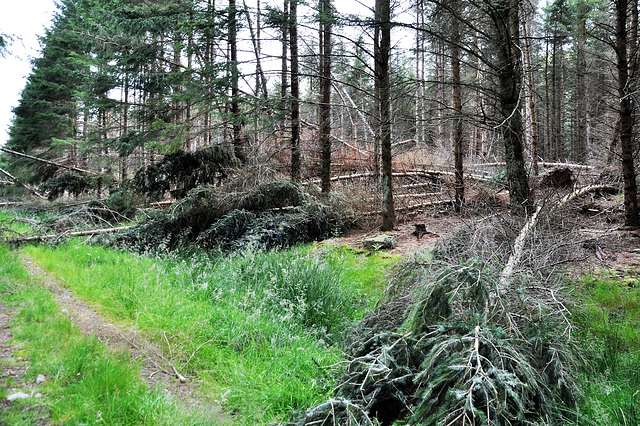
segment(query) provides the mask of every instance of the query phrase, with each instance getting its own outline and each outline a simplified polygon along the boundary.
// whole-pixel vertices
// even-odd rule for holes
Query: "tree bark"
[[[523,54],[527,107],[531,136],[531,153],[533,170],[534,176],[539,176],[538,153],[539,135],[538,124],[536,116],[535,91],[535,84],[533,68],[531,61],[531,53],[530,44],[528,36],[528,23],[524,16],[522,20],[523,42]]]
[[[531,210],[532,204],[530,197],[530,190],[524,162],[522,142],[524,133],[519,103],[522,68],[520,57],[520,50],[517,45],[519,41],[519,25],[517,0],[495,1],[489,12],[495,27],[497,37],[494,39],[497,56],[496,70],[498,74],[499,84],[498,92],[500,106],[500,110],[503,121],[501,124],[505,155],[506,169],[510,198],[510,205],[515,214],[526,214]]]
[[[244,149],[242,135],[242,118],[240,114],[239,100],[239,72],[237,50],[237,11],[236,0],[229,0],[229,26],[228,31],[230,55],[230,67],[231,89],[230,111],[232,126],[232,142],[235,156],[243,163],[246,162],[246,155]]]
[[[640,222],[637,195],[637,188],[634,161],[633,136],[634,120],[630,87],[631,83],[629,72],[631,68],[628,59],[628,46],[630,35],[627,29],[628,5],[628,0],[614,0],[616,9],[616,47],[618,82],[620,130],[620,141],[622,157],[622,163],[624,186],[624,198],[625,224],[629,226],[638,226]]]
[[[300,117],[299,94],[299,65],[297,23],[297,6],[298,0],[291,0],[290,6],[289,23],[290,46],[291,54],[291,179],[295,182],[299,182],[301,178],[300,132]]]
[[[383,194],[382,217],[382,231],[392,230],[396,223],[395,209],[393,195],[391,139],[391,113],[389,68],[391,41],[391,27],[390,0],[376,0],[375,7],[375,23],[380,29],[379,33],[380,37],[374,41],[380,46],[377,50],[378,56],[374,58],[378,66],[376,78],[379,82],[381,143],[382,165],[382,186]]]
[[[576,118],[577,124],[576,140],[573,149],[573,157],[576,162],[580,163],[584,163],[586,158],[587,134],[587,123],[586,80],[587,71],[586,50],[586,39],[587,35],[586,28],[586,21],[588,9],[586,4],[582,1],[578,3],[577,18],[577,40],[576,63]]]
[[[463,156],[464,152],[463,145],[462,97],[462,92],[460,68],[461,55],[459,45],[461,38],[458,17],[451,14],[451,57],[452,91],[455,119],[453,132],[454,152],[455,178],[454,186],[455,188],[455,200],[454,207],[456,211],[460,211],[464,202],[464,195],[465,191],[463,161]],[[455,14],[460,12],[460,0],[453,0],[450,3],[451,9]]]
[[[321,192],[326,195],[331,189],[331,150],[332,146],[331,139],[331,58],[332,53],[331,36],[333,15],[330,0],[320,0],[319,6],[320,18],[320,99],[319,124],[320,132],[319,139],[321,150]]]

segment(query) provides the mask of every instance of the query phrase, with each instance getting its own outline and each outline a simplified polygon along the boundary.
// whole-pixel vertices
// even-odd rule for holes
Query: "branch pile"
[[[333,398],[305,413],[297,414],[286,426],[349,424],[391,425],[398,421],[408,424],[450,425],[494,424],[500,425],[562,424],[576,420],[576,406],[582,395],[575,379],[577,356],[569,337],[571,328],[559,281],[551,275],[542,276],[544,265],[534,264],[535,252],[552,251],[555,262],[575,252],[565,241],[563,253],[557,247],[558,230],[553,228],[558,221],[553,215],[573,200],[589,193],[612,190],[606,186],[590,186],[572,192],[552,202],[548,200],[516,230],[511,222],[480,223],[441,245],[429,257],[417,258],[407,263],[396,276],[393,288],[412,288],[413,303],[409,309],[401,309],[397,314],[404,322],[372,333],[357,329],[358,337],[349,352],[351,360],[346,366]],[[574,238],[572,243],[579,246],[579,240]],[[499,229],[509,223],[509,229]]]
[[[343,201],[337,198],[321,201],[312,198],[299,186],[287,181],[274,181],[239,192],[228,192],[209,186],[199,187],[191,191],[187,197],[172,206],[168,212],[150,212],[146,220],[121,235],[116,243],[144,251],[163,249],[171,250],[194,243],[206,249],[234,250],[250,248],[276,248],[290,246],[298,243],[326,239],[342,232],[350,225],[351,219],[347,209],[340,205]]]

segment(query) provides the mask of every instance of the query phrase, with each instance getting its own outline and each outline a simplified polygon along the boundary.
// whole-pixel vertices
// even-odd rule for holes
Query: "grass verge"
[[[3,369],[15,368],[25,363],[28,367],[19,377],[8,376],[0,382],[0,399],[4,404],[0,413],[0,424],[19,425],[47,423],[86,424],[101,422],[108,424],[139,424],[143,425],[170,424],[211,424],[211,420],[194,413],[187,413],[165,396],[161,389],[149,389],[139,380],[139,368],[124,354],[110,351],[94,337],[84,337],[60,311],[50,292],[40,285],[32,281],[30,276],[21,266],[15,254],[4,246],[0,246],[0,304],[17,308],[18,313],[11,329],[13,335],[12,356],[1,359]],[[16,391],[42,394],[42,398],[31,398],[7,404],[6,397]],[[35,384],[39,374],[48,378],[43,383]]]
[[[347,249],[333,248],[310,250],[308,246],[274,252],[251,252],[229,255],[192,254],[188,256],[175,255],[153,258],[73,243],[56,248],[28,247],[23,250],[64,281],[69,288],[93,304],[97,304],[104,314],[116,321],[135,324],[149,340],[156,344],[179,370],[199,386],[199,396],[222,404],[239,424],[260,424],[286,420],[290,413],[310,407],[327,398],[334,385],[331,372],[341,359],[341,343],[353,322],[363,317],[383,291],[383,269],[394,261],[377,254],[366,258]]]
[[[583,298],[580,308],[574,315],[576,319],[587,358],[587,367],[583,375],[585,399],[581,410],[598,425],[640,425],[640,291],[635,280],[621,279],[611,275],[601,274],[583,278],[580,283],[580,288]]]

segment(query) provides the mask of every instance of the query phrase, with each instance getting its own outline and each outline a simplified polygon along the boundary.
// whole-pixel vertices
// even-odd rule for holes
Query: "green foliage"
[[[457,265],[418,257],[406,264],[395,276],[397,280],[409,282],[413,289],[413,307],[406,323],[394,330],[381,330],[376,334],[362,333],[363,338],[351,346],[351,361],[338,389],[338,396],[351,402],[352,407],[317,406],[295,424],[310,424],[324,418],[336,423],[347,422],[356,411],[358,424],[392,424],[397,421],[413,424],[436,425],[488,424],[503,425],[556,424],[567,420],[581,395],[575,379],[574,359],[570,356],[570,345],[559,332],[561,324],[557,315],[541,301],[537,301],[537,314],[522,312],[522,299],[516,295],[510,300],[498,297],[496,277],[482,261],[470,260]],[[403,287],[403,283],[395,283],[395,287]]]
[[[334,384],[325,368],[340,360],[340,341],[352,322],[362,316],[373,301],[360,290],[373,285],[367,262],[333,250],[310,253],[308,249],[293,249],[275,252],[252,252],[223,255],[194,252],[187,256],[177,254],[153,259],[96,247],[72,244],[52,250],[44,247],[29,248],[28,253],[60,277],[80,296],[97,305],[109,315],[135,324],[151,340],[171,353],[173,362],[179,367],[184,365],[183,374],[197,378],[210,396],[221,401],[227,410],[239,416],[239,424],[265,424],[285,419],[291,411],[304,409],[326,398]],[[351,270],[348,276],[343,276],[339,258],[348,258]],[[170,349],[164,344],[166,338],[170,343]]]
[[[175,204],[169,212],[151,212],[145,221],[124,233],[115,243],[143,251],[171,250],[196,244],[202,248],[226,250],[265,249],[293,246],[298,243],[322,240],[343,232],[350,224],[348,208],[342,207],[335,197],[328,203],[313,199],[299,186],[288,181],[275,181],[255,186],[243,192],[225,194],[210,186],[202,186],[191,191],[187,197]]]
[[[134,217],[137,211],[136,205],[138,204],[137,200],[133,192],[126,189],[126,187],[120,187],[115,190],[110,192],[109,197],[104,201],[104,205],[111,211],[117,213],[123,217],[130,219]]]
[[[225,170],[237,164],[233,151],[223,145],[217,145],[213,147],[202,149],[193,153],[182,151],[167,155],[159,162],[138,171],[132,181],[132,189],[147,195],[154,200],[162,199],[166,194],[171,194],[172,197],[181,198],[188,194],[188,192],[200,185],[214,184],[225,175]]]
[[[84,174],[83,175],[73,172],[68,172],[48,180],[44,184],[40,185],[40,191],[46,194],[49,200],[52,201],[66,194],[77,197],[90,191],[100,191],[105,184],[104,178],[101,176],[88,175]]]
[[[586,416],[599,425],[621,425],[638,424],[640,420],[640,395],[637,391],[640,387],[640,291],[633,275],[625,279],[605,274],[597,274],[581,279],[578,291],[581,298],[581,309],[574,312],[574,320],[580,337],[587,362],[583,371],[582,382],[585,389],[585,400],[581,407]]]
[[[0,302],[19,306],[19,312],[12,326],[12,332],[21,357],[28,360],[28,369],[25,379],[32,384],[40,373],[48,378],[37,391],[43,393],[43,398],[32,398],[21,403],[4,406],[0,413],[0,424],[54,423],[76,424],[102,422],[109,424],[211,424],[215,419],[204,417],[197,410],[183,411],[159,389],[150,390],[139,380],[139,369],[123,354],[111,352],[94,337],[84,337],[60,311],[49,290],[37,283],[32,282],[28,274],[21,266],[15,254],[0,245]],[[0,387],[0,396],[5,397],[8,389]]]
[[[47,147],[54,137],[63,139],[75,136],[75,113],[76,89],[82,85],[84,72],[89,70],[87,62],[81,60],[88,47],[87,39],[73,30],[73,20],[72,16],[57,15],[54,21],[53,28],[47,31],[43,41],[43,49],[42,56],[34,60],[33,70],[22,93],[20,104],[14,110],[15,116],[7,146],[18,151],[25,151],[42,146]]]

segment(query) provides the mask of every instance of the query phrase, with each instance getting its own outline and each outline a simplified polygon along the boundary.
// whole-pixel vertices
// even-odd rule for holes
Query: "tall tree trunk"
[[[228,30],[230,57],[230,64],[231,91],[230,112],[232,127],[232,142],[235,156],[243,163],[246,161],[245,149],[242,136],[242,118],[240,114],[239,83],[239,72],[237,50],[237,9],[236,0],[229,0],[229,26]]]
[[[616,46],[619,102],[620,132],[620,140],[622,155],[622,164],[624,184],[624,199],[625,221],[626,225],[635,226],[639,225],[640,221],[637,196],[637,188],[634,163],[633,136],[634,119],[631,99],[629,70],[633,68],[628,62],[629,33],[627,29],[628,5],[628,0],[614,0],[616,8]]]
[[[489,12],[495,26],[497,37],[494,41],[497,55],[496,69],[498,74],[500,110],[502,117],[502,134],[504,146],[507,178],[509,188],[511,209],[517,214],[527,213],[532,207],[529,184],[524,162],[522,142],[524,133],[521,115],[521,110],[518,105],[520,93],[522,70],[520,50],[516,43],[519,43],[519,24],[517,0],[495,1]]]
[[[587,72],[586,51],[586,39],[587,35],[586,28],[586,21],[588,9],[586,4],[582,1],[578,2],[577,19],[577,40],[576,63],[576,118],[577,124],[576,140],[572,152],[574,160],[579,163],[583,163],[586,158],[587,134],[587,123],[586,76]]]
[[[463,147],[462,95],[460,67],[461,56],[460,47],[461,37],[458,17],[454,15],[460,13],[460,0],[450,0],[450,9],[454,12],[451,17],[451,63],[452,85],[452,93],[455,119],[453,131],[454,158],[455,172],[455,199],[454,206],[455,210],[459,212],[464,202],[464,197],[465,187],[464,180],[463,157],[464,152]]]
[[[256,23],[256,28],[255,33],[253,26],[251,17],[245,0],[243,0],[244,11],[250,35],[256,61],[255,81],[255,95],[257,98],[261,97],[266,100],[268,96],[266,84],[266,78],[262,67],[261,48],[261,34],[260,0],[257,0],[256,11],[257,16]]]
[[[300,134],[300,118],[299,95],[299,65],[297,23],[297,6],[298,0],[291,0],[290,7],[289,26],[291,57],[291,179],[295,182],[299,182],[301,178]]]
[[[288,102],[289,85],[288,78],[288,60],[289,38],[289,26],[288,22],[289,18],[289,6],[290,0],[283,0],[283,21],[281,25],[281,62],[280,85],[280,110],[279,129],[276,135],[281,139],[285,139],[286,133],[287,116],[286,111],[290,111],[290,106]]]
[[[530,127],[531,142],[530,140],[533,170],[534,176],[539,176],[538,155],[538,146],[539,142],[538,123],[536,117],[535,90],[535,85],[533,68],[531,58],[531,54],[530,43],[528,35],[528,23],[526,17],[522,17],[522,41],[525,82],[525,90],[527,102],[527,109]]]
[[[425,129],[425,37],[424,29],[425,25],[425,9],[424,4],[425,0],[416,0],[416,59],[416,85],[415,126],[416,130],[415,133],[416,145],[423,148],[426,144]]]
[[[380,156],[381,138],[380,87],[380,81],[378,77],[381,74],[379,61],[377,59],[380,55],[380,47],[378,41],[380,37],[380,25],[374,25],[374,43],[373,47],[374,53],[374,105],[375,123],[374,148],[374,170],[376,190],[380,191],[381,187],[381,154]]]
[[[552,127],[551,112],[550,79],[549,68],[549,59],[550,51],[549,53],[550,37],[548,33],[545,38],[545,65],[544,69],[545,85],[545,130],[544,153],[544,158],[548,160],[553,160],[551,146],[551,131]]]
[[[215,5],[213,0],[208,0],[207,7],[209,23],[207,30],[205,52],[205,61],[209,64],[213,64],[214,56],[214,39],[213,41],[214,26],[213,21],[215,13]],[[210,107],[206,104],[204,114],[204,146],[208,147],[213,145],[213,138],[211,122],[211,112]],[[211,77],[208,72],[205,76],[205,81],[206,87],[210,87],[211,83]]]
[[[332,53],[331,36],[333,15],[330,0],[320,0],[320,66],[320,99],[319,126],[320,132],[319,139],[321,150],[321,189],[323,194],[327,194],[331,188],[331,119],[331,57]]]
[[[379,80],[380,94],[380,113],[382,168],[382,186],[383,194],[382,217],[382,231],[388,231],[393,229],[396,223],[395,209],[393,196],[392,165],[391,140],[391,113],[390,90],[390,79],[389,70],[390,66],[391,28],[390,0],[376,0],[375,7],[375,23],[380,29],[380,37],[374,41],[379,45],[377,57],[373,59],[378,63],[378,73],[375,78]]]

